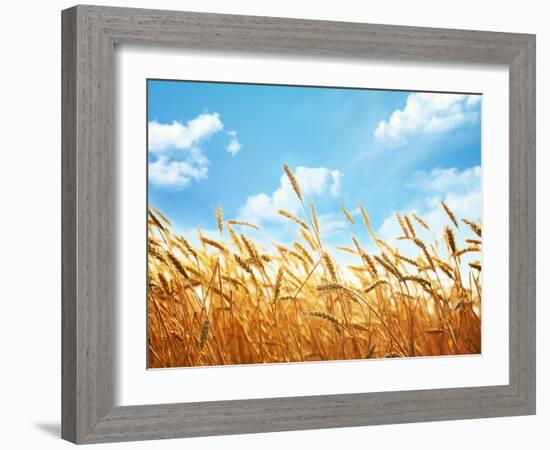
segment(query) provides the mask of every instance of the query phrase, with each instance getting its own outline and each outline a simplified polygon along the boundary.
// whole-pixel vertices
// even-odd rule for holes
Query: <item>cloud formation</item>
[[[208,161],[202,153],[200,149],[192,149],[189,154],[186,160],[171,160],[165,156],[161,156],[155,161],[149,163],[149,181],[156,186],[167,187],[178,189],[186,188],[192,181],[200,181],[206,179],[208,174]]]
[[[324,240],[325,238],[331,237],[340,233],[349,228],[348,224],[342,216],[341,212],[334,212],[322,214],[318,217],[320,233]]]
[[[231,137],[231,141],[229,143],[227,147],[227,151],[233,156],[234,156],[242,149],[242,145],[240,143],[237,139],[237,133],[235,130],[231,130],[227,132],[227,135]]]
[[[301,206],[286,175],[283,175],[280,179],[280,185],[276,190],[269,195],[265,193],[261,193],[254,195],[248,197],[240,212],[242,218],[259,224],[266,221],[280,221],[281,217],[277,212],[280,208],[295,214],[299,213]],[[337,170],[331,170],[323,167],[315,168],[311,168],[300,166],[293,172],[296,178],[304,196],[319,196],[328,194],[334,197],[338,196],[341,186],[342,173]]]
[[[404,110],[395,110],[387,121],[380,121],[374,133],[375,137],[380,141],[396,145],[404,145],[409,137],[419,134],[432,134],[441,133],[458,127],[466,123],[471,123],[479,120],[481,95],[469,95],[422,93],[413,93],[408,96]]]
[[[223,123],[221,122],[219,114],[215,112],[210,114],[202,114],[184,124],[177,121],[167,124],[160,123],[156,121],[149,121],[148,138],[149,152],[158,153],[168,150],[184,150],[193,147],[199,142],[209,137],[215,133],[223,129]]]
[[[148,122],[148,150],[156,159],[151,159],[149,163],[149,180],[151,184],[160,187],[175,189],[182,189],[189,186],[191,182],[205,180],[208,175],[209,161],[200,145],[214,134],[222,130],[224,126],[218,112],[201,114],[185,123],[174,121],[170,123],[161,123],[154,121]]]
[[[235,139],[231,140],[227,148],[227,151],[233,156],[234,156],[240,151],[242,147],[240,143],[236,140]]]
[[[480,190],[481,174],[481,170],[480,165],[460,171],[456,168],[449,168],[445,169],[437,168],[428,173],[422,172],[416,173],[413,177],[409,187],[433,193],[461,192],[476,191]]]

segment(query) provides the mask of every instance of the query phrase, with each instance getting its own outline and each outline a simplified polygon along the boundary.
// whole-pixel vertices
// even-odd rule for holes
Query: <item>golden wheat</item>
[[[355,225],[355,221],[350,213],[346,209],[342,203],[340,206],[340,208],[346,218],[349,222],[350,224]]]
[[[309,226],[302,220],[289,212],[285,210],[279,209],[278,214],[298,224],[303,228],[306,230],[309,230]]]
[[[478,222],[461,219],[476,236],[461,242],[449,226],[431,243],[424,238],[429,224],[414,212],[395,214],[405,239],[415,244],[416,252],[402,254],[392,243],[381,240],[374,232],[364,207],[358,206],[371,243],[350,235],[347,243],[335,249],[321,239],[318,218],[313,204],[306,210],[302,191],[290,168],[285,165],[283,169],[303,209],[304,220],[286,211],[282,215],[296,223],[297,240],[286,245],[274,242],[274,251],[270,252],[246,234],[236,232],[233,227],[241,226],[260,231],[256,225],[240,220],[224,220],[221,208],[216,209],[213,220],[220,239],[214,240],[199,232],[198,246],[192,245],[186,237],[175,234],[167,217],[157,209],[151,208],[148,213],[148,286],[147,319],[148,333],[148,367],[154,368],[399,357],[475,354],[481,352],[481,263],[471,257],[481,251],[481,227]],[[355,264],[341,265],[333,250],[346,252]],[[448,217],[457,229],[459,225],[452,211],[442,203]],[[341,205],[342,211],[351,225],[355,225],[355,218]],[[437,253],[440,243],[446,244],[449,252]],[[411,217],[422,227],[415,230]]]
[[[412,213],[412,217],[423,227],[427,230],[430,231],[430,229],[426,222],[420,217],[415,213]]]
[[[441,204],[444,210],[457,229],[458,227],[458,223],[454,214],[444,201],[441,201]]]

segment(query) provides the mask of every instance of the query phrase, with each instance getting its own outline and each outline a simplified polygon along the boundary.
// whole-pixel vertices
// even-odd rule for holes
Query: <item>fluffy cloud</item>
[[[166,188],[181,189],[189,186],[191,182],[207,179],[209,161],[199,145],[211,136],[223,129],[223,124],[218,113],[201,114],[184,124],[177,121],[165,124],[154,121],[148,123],[148,137],[149,151],[154,157],[149,164],[149,180],[153,185]]]
[[[200,141],[223,129],[223,124],[218,113],[212,113],[210,114],[201,114],[195,118],[188,121],[185,125],[177,121],[167,124],[160,123],[156,121],[149,122],[148,133],[149,152],[158,153],[168,150],[184,150],[193,147]]]
[[[242,149],[242,145],[240,143],[237,139],[237,133],[235,130],[231,130],[227,132],[227,135],[231,137],[231,139],[228,145],[226,150],[233,156],[234,156]]]
[[[465,123],[473,122],[479,118],[479,107],[481,96],[477,95],[469,95],[422,93],[412,93],[407,99],[406,105],[403,110],[395,110],[387,121],[380,121],[374,133],[375,137],[379,140],[397,145],[404,144],[409,136],[421,133],[428,134],[440,133],[457,127]]]
[[[227,151],[233,156],[234,156],[240,151],[242,147],[240,143],[235,139],[232,139],[229,144],[227,148]]]
[[[286,175],[283,175],[280,180],[280,186],[270,195],[265,193],[261,193],[248,197],[244,206],[241,208],[240,215],[243,219],[259,223],[266,221],[279,221],[280,217],[276,210],[280,209],[284,209],[296,215],[300,210],[301,206]],[[329,194],[334,197],[338,195],[340,190],[342,175],[338,170],[331,170],[323,167],[315,168],[311,168],[300,166],[293,172],[304,196],[317,196]]]
[[[324,239],[336,235],[349,228],[348,224],[343,217],[341,213],[326,213],[318,216],[319,223],[320,233]]]
[[[161,156],[156,161],[149,163],[149,181],[156,186],[169,187],[177,189],[181,189],[186,187],[193,181],[198,181],[206,179],[208,172],[208,164],[206,159],[199,153],[196,158],[189,158],[185,161],[169,160],[167,157]]]
[[[471,168],[460,171],[456,168],[438,169],[434,169],[429,173],[422,172],[415,174],[412,181],[409,186],[423,191],[439,193],[454,192],[463,192],[476,191],[480,190],[481,172],[479,165]]]

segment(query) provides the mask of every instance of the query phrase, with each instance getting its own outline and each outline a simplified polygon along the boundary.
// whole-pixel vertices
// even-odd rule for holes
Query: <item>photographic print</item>
[[[481,354],[482,243],[481,200],[481,95],[473,93],[444,93],[334,87],[293,86],[149,79],[147,83],[147,368],[159,368],[463,355]]]

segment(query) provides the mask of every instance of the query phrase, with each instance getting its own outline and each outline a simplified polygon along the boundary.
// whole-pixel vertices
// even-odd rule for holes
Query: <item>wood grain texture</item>
[[[64,38],[62,44],[62,198],[62,369],[62,435],[67,439],[74,441],[76,437],[75,431],[76,427],[76,358],[77,354],[76,315],[77,302],[76,279],[77,260],[76,255],[76,117],[76,63],[77,59],[76,46],[76,10],[72,9],[62,15],[62,34]]]
[[[63,366],[62,393],[62,437],[74,442],[84,443],[260,432],[530,414],[535,413],[535,39],[533,35],[226,15],[86,6],[77,6],[62,13],[63,150],[62,169],[63,238],[62,341]],[[510,382],[504,386],[379,393],[371,393],[160,405],[114,407],[112,357],[116,256],[113,251],[116,199],[113,166],[116,162],[113,116],[113,52],[116,44],[142,44],[207,50],[345,58],[371,58],[460,63],[507,64],[510,74]]]

